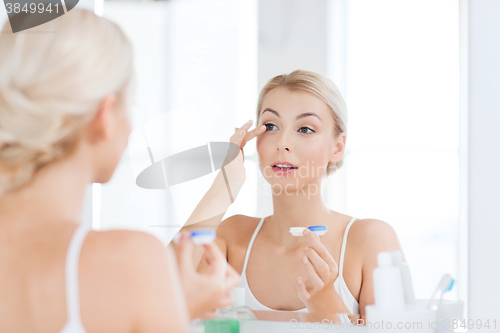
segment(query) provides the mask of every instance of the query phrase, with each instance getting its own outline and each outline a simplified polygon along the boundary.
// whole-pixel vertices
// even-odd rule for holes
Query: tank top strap
[[[79,259],[82,246],[86,236],[90,230],[89,226],[82,222],[77,228],[70,241],[66,257],[65,275],[66,295],[66,302],[68,317],[68,322],[72,322],[81,323],[79,293],[79,282],[78,278],[79,272]]]
[[[339,265],[339,277],[343,278],[343,274],[342,276],[343,270],[343,266],[344,260],[345,250],[347,239],[348,233],[350,228],[352,224],[356,219],[356,217],[353,217],[350,221],[346,227],[343,237],[342,245],[341,249]]]
[[[249,257],[249,255],[255,239],[259,231],[262,226],[265,219],[265,217],[262,217],[254,232],[247,248],[247,250],[245,256],[244,264],[241,275],[243,276],[245,274]]]

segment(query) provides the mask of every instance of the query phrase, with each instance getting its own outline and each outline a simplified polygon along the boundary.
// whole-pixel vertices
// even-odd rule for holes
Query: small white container
[[[437,306],[437,325],[432,325],[435,327],[437,326],[436,332],[454,332],[453,326],[449,324],[455,320],[461,322],[464,318],[464,300],[449,300],[445,299],[441,300],[437,299],[417,299],[416,302],[417,305],[423,306],[423,304],[429,304]]]
[[[289,232],[294,236],[299,237],[299,236],[303,236],[303,231],[307,228],[303,227],[291,227]]]
[[[415,297],[411,275],[409,265],[405,262],[403,260],[401,251],[391,251],[393,265],[399,268],[401,274],[404,293],[405,299],[405,304],[415,304]]]
[[[437,322],[438,314],[437,306],[429,304],[414,304],[410,305],[406,305],[400,308],[387,309],[383,309],[374,305],[368,305],[365,307],[366,319],[365,325],[368,333],[393,333],[397,332],[420,333],[435,333],[435,328],[433,324]]]
[[[381,309],[391,310],[403,308],[405,305],[404,288],[403,290],[402,277],[399,268],[392,263],[392,256],[390,252],[384,252],[386,251],[377,253],[378,268],[377,266],[373,271],[373,286],[375,305]]]
[[[323,236],[328,230],[327,226],[323,225],[318,225],[316,226],[312,226],[308,227],[309,230],[310,229],[312,233],[318,236]],[[306,228],[304,227],[291,227],[289,232],[294,236],[298,237],[303,236],[303,232]]]

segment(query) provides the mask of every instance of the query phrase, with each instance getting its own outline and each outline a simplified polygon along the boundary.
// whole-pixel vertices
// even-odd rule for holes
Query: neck
[[[305,227],[315,225],[325,225],[332,216],[334,214],[324,203],[321,193],[321,178],[317,182],[304,186],[300,191],[277,194],[273,193],[273,216],[268,219],[273,239],[278,243],[290,248],[294,248],[303,243],[302,237],[293,237],[289,232],[290,227]]]
[[[0,195],[0,226],[7,224],[21,228],[43,223],[66,222],[77,222],[81,221],[83,203],[87,186],[90,182],[90,175],[84,159],[75,152],[76,154],[51,163],[37,171],[29,183],[18,189]]]

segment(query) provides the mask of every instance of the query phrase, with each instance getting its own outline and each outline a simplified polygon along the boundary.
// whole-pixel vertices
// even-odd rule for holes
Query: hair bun
[[[133,56],[132,45],[121,29],[114,23],[85,9],[74,8],[65,15],[45,23],[42,29],[46,31],[58,31],[58,34],[0,34],[0,193],[8,191],[27,183],[39,168],[71,152],[80,135],[81,130],[94,115],[103,99],[110,94],[121,93],[133,75]],[[3,27],[3,31],[8,31],[8,20]]]

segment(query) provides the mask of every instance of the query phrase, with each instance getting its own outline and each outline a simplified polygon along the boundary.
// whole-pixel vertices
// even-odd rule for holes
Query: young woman
[[[238,277],[215,244],[205,247],[210,268],[205,274],[195,273],[191,259],[192,244],[184,239],[177,248],[179,268],[171,248],[166,250],[158,239],[146,233],[122,230],[97,232],[80,223],[84,196],[87,185],[94,182],[105,183],[110,179],[126,146],[130,128],[128,112],[133,66],[132,47],[122,31],[114,24],[88,11],[75,8],[66,14],[29,31],[13,34],[8,22],[4,25],[0,41],[0,332],[61,332],[65,333],[106,332],[187,332],[188,321],[231,303],[230,291],[238,282]]]
[[[312,72],[297,70],[288,75],[280,75],[271,79],[261,91],[257,108],[257,127],[249,132],[249,123],[236,131],[230,141],[243,147],[247,141],[256,136],[260,170],[272,189],[273,215],[261,218],[238,215],[232,216],[220,223],[221,215],[210,220],[211,225],[221,223],[217,229],[217,243],[230,263],[241,276],[239,287],[246,287],[246,304],[255,310],[273,310],[307,312],[318,318],[331,320],[335,322],[360,319],[365,320],[365,306],[374,303],[372,279],[372,271],[377,265],[377,252],[401,250],[395,231],[385,222],[374,219],[360,219],[330,210],[325,204],[321,195],[321,181],[342,166],[347,134],[347,114],[344,102],[336,86],[325,77]],[[244,179],[240,157],[225,168],[234,180],[230,190],[237,194]],[[290,227],[306,227],[313,225],[327,225],[328,231],[325,235],[318,237],[305,230],[303,237],[294,237],[289,233]],[[205,260],[200,260],[199,272],[205,269]],[[184,228],[203,227],[200,223]],[[198,252],[195,261],[199,262],[202,253]]]

